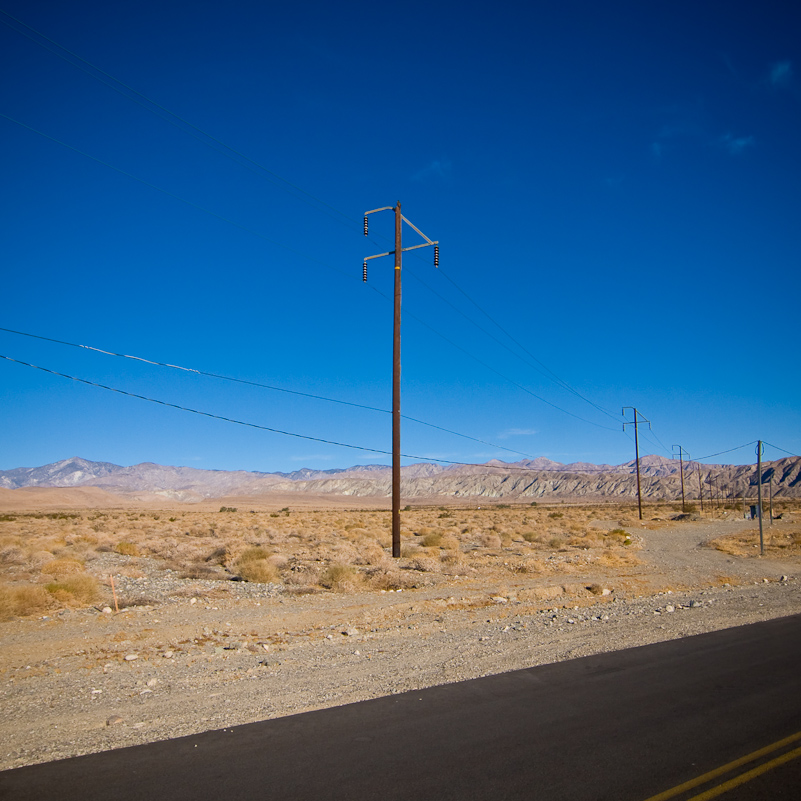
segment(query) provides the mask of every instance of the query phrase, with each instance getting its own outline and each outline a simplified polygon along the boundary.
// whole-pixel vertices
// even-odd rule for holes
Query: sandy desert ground
[[[735,508],[680,515],[679,505],[649,506],[641,523],[635,504],[419,506],[403,512],[403,558],[389,556],[389,511],[340,499],[336,507],[300,509],[239,498],[200,507],[110,506],[80,506],[98,499],[72,495],[13,491],[0,498],[0,696],[5,714],[0,725],[0,769],[228,726],[785,615],[801,612],[801,507],[787,503],[775,507],[782,519],[765,522],[766,555],[759,554],[757,525]]]

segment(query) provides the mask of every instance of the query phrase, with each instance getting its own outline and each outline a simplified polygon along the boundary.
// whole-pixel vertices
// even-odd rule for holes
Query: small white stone
[[[190,605],[193,605],[197,603],[197,598],[194,597],[190,599]]]
[[[158,683],[158,679],[154,678],[152,678],[146,682],[146,686],[151,688],[157,685]]]
[[[110,614],[113,612],[112,611],[111,607],[107,606],[106,606],[100,611],[105,614]]]
[[[127,654],[124,658],[125,661],[133,661],[138,659],[138,654]]]

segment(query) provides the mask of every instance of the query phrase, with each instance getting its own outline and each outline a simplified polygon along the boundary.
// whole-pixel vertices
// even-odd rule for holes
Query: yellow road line
[[[801,746],[730,780],[720,785],[693,797],[687,801],[707,801],[714,798],[763,774],[798,757],[801,757]]]
[[[712,780],[741,766],[757,759],[794,742],[801,739],[800,731],[781,740],[760,749],[677,786],[649,798],[644,801],[664,801]],[[706,796],[702,794],[688,801],[699,801],[715,796]],[[801,748],[789,753],[795,754]],[[786,762],[795,757],[794,756],[784,760]],[[773,765],[770,761],[767,765]]]

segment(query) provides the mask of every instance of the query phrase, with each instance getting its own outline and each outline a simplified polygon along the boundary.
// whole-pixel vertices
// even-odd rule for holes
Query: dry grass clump
[[[17,616],[22,617],[42,613],[53,606],[53,598],[44,587],[37,585],[22,585],[18,586],[0,585],[0,620],[7,620]]]
[[[52,595],[55,600],[67,606],[84,606],[96,602],[100,596],[100,588],[97,579],[89,574],[82,573],[66,576],[55,582],[45,585],[45,590]]]
[[[140,555],[140,551],[136,544],[129,541],[121,541],[113,548],[117,553],[128,556],[137,557]]]
[[[363,578],[357,569],[352,566],[339,563],[334,563],[327,566],[322,573],[319,582],[321,586],[339,592],[351,592],[356,590],[362,586],[363,582]]]
[[[72,558],[60,558],[48,562],[41,567],[41,573],[51,575],[57,578],[83,573],[84,569],[84,564],[79,560]]]
[[[280,580],[280,573],[275,561],[271,561],[273,554],[267,549],[261,546],[253,546],[248,548],[238,557],[236,564],[239,575],[247,581],[258,583],[274,583]]]
[[[752,556],[760,553],[759,533],[757,529],[747,532],[723,536],[710,541],[708,545],[727,554],[737,556]],[[771,531],[763,532],[764,552],[801,554],[801,530]]]
[[[361,589],[397,589],[431,585],[457,575],[490,580],[516,576],[516,581],[526,582],[526,575],[579,572],[589,564],[614,567],[631,565],[637,561],[626,552],[637,548],[624,530],[606,531],[608,520],[624,527],[637,516],[634,505],[575,506],[521,503],[485,505],[465,507],[413,507],[402,512],[402,560],[391,559],[391,516],[388,510],[253,511],[236,507],[163,512],[121,510],[0,515],[0,578],[10,586],[48,583],[49,591],[35,593],[49,603],[93,603],[92,562],[101,552],[121,573],[132,568],[118,555],[137,557],[136,569],[147,570],[147,559],[176,571],[182,577],[224,580],[235,574],[251,582],[282,583],[287,592],[354,591]]]

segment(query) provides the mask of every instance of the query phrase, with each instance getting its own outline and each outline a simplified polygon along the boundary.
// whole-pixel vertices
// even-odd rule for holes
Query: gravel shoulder
[[[487,582],[479,576],[455,577],[435,586],[408,590],[294,595],[279,586],[242,583],[219,593],[220,582],[187,580],[141,559],[139,578],[117,575],[118,590],[128,597],[140,596],[142,603],[111,615],[92,608],[0,624],[0,700],[5,714],[0,724],[0,769],[4,769],[221,728],[602,652],[633,647],[801,612],[800,558],[734,557],[703,545],[711,538],[753,529],[754,523],[738,519],[673,523],[651,530],[647,525],[629,528],[639,545],[641,564],[617,569],[588,566],[585,573],[541,576],[511,575],[508,580]],[[109,554],[109,572],[124,558]]]

